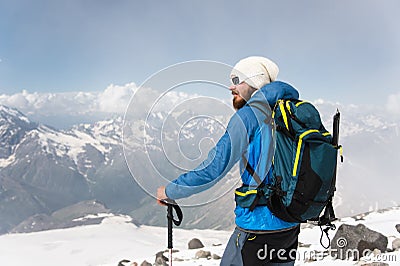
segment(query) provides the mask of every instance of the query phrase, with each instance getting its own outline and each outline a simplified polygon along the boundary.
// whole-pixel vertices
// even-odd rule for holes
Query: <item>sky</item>
[[[287,81],[299,89],[302,99],[321,99],[348,104],[390,104],[394,109],[400,101],[400,20],[399,14],[400,2],[395,0],[322,1],[318,0],[290,1],[214,1],[210,0],[196,1],[173,0],[167,1],[45,0],[0,0],[0,96],[7,97],[15,95],[40,93],[95,92],[105,91],[110,85],[122,86],[133,83],[138,86],[154,73],[173,64],[191,60],[211,60],[233,65],[242,58],[252,55],[261,55],[274,60],[280,68],[278,79]]]

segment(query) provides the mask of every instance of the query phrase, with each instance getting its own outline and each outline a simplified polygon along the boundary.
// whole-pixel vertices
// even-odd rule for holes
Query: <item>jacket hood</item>
[[[247,103],[248,104],[253,106],[256,105],[260,107],[265,107],[269,105],[272,110],[279,99],[298,99],[299,95],[298,91],[292,86],[290,84],[280,81],[274,81],[264,86],[259,90],[255,92],[253,96],[251,97]]]

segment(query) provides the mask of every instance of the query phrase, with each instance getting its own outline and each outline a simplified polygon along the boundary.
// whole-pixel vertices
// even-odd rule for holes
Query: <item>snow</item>
[[[388,237],[388,248],[391,248],[393,239],[400,237],[400,233],[396,230],[395,225],[400,223],[400,207],[395,207],[388,210],[369,213],[354,217],[343,218],[334,223],[338,229],[341,224],[347,224],[352,225],[363,224],[372,230],[379,232]],[[321,234],[320,228],[316,226],[311,228],[303,228],[299,236],[299,241],[302,243],[312,244],[308,249],[299,248],[299,253],[307,258],[307,255],[311,255],[312,252],[317,251],[320,255],[324,250],[319,242]],[[361,258],[360,261],[364,261],[366,263],[372,261],[379,261],[387,263],[390,265],[400,265],[400,251],[389,253],[383,253],[380,255]],[[307,263],[307,265],[323,265],[323,263],[330,265],[356,265],[353,261],[332,260],[332,257],[328,256],[322,260],[311,263]],[[336,230],[329,232],[330,238],[331,240],[336,232]],[[324,243],[326,243],[326,238],[324,238]]]
[[[144,260],[153,263],[157,252],[166,250],[167,242],[167,229],[163,227],[137,226],[131,223],[131,218],[127,216],[104,214],[99,214],[95,217],[106,217],[101,224],[83,226],[72,228],[21,234],[9,234],[0,236],[0,265],[14,266],[33,265],[48,266],[81,265],[90,266],[94,265],[101,266],[116,266],[118,262],[124,259],[135,261],[140,265]],[[210,259],[196,259],[195,254],[198,250],[188,250],[187,243],[193,238],[199,238],[204,245],[203,250],[222,256],[226,244],[231,234],[231,231],[205,230],[183,230],[175,227],[173,233],[174,248],[179,252],[173,253],[173,257],[182,261],[173,261],[173,265],[181,266],[186,265],[201,265],[206,266],[219,265],[220,260]],[[299,242],[311,245],[307,247],[299,247],[298,251],[296,265],[362,265],[351,260],[336,260],[328,255],[324,255],[324,250],[319,243],[320,235],[319,227],[308,225],[302,229],[299,238]],[[399,234],[394,227],[400,220],[400,208],[393,208],[382,212],[375,212],[357,217],[358,221],[354,218],[346,218],[336,223],[337,228],[341,223],[354,224],[363,223],[368,227],[389,237],[389,247],[391,247],[391,242],[395,237],[399,237]],[[400,265],[400,251],[385,253],[362,258],[362,262],[379,261],[394,265]],[[332,240],[335,233],[331,231],[330,235]],[[317,261],[308,261],[312,258]]]
[[[3,168],[7,166],[13,164],[11,163],[15,162],[16,158],[15,159],[15,154],[12,154],[12,155],[5,159],[1,158],[0,159],[0,168]]]
[[[60,144],[57,147],[56,152],[57,156],[62,157],[67,154],[77,163],[79,154],[84,152],[84,146],[86,145],[86,141],[78,138],[74,136],[55,131],[46,127],[38,129],[38,136],[40,140],[42,147],[46,148],[47,151],[50,152],[47,148],[52,146],[51,143],[56,144]]]
[[[14,108],[10,108],[2,105],[0,105],[0,112],[2,112],[14,117],[17,117],[18,119],[23,121],[27,123],[30,123],[29,119],[25,116],[21,114],[18,110]]]
[[[127,258],[142,262],[146,259],[154,263],[154,254],[166,248],[166,228],[145,226],[138,227],[129,222],[131,218],[124,216],[116,216],[107,218],[99,225],[82,226],[73,228],[23,234],[11,234],[0,236],[0,265],[16,266],[21,265],[61,266],[66,265],[117,265],[118,261]],[[189,237],[205,238],[203,244],[210,246],[214,244],[222,244],[230,233],[222,231],[204,230],[189,230],[174,229],[174,249],[186,250]],[[194,257],[195,251],[185,251],[176,255],[178,257]],[[215,247],[219,252],[223,252],[223,246]],[[214,264],[206,265],[219,265],[217,260]]]
[[[106,147],[103,143],[119,145],[121,143],[111,137],[107,137],[99,135],[93,136],[89,134],[75,129],[70,132],[66,132],[56,131],[52,129],[45,126],[41,126],[36,132],[40,140],[41,145],[45,148],[47,152],[51,152],[49,149],[54,146],[56,147],[55,152],[59,157],[68,156],[77,164],[79,155],[85,152],[85,145],[91,145],[103,154],[107,154],[110,150],[110,146]],[[86,165],[87,168],[91,165]],[[85,163],[90,163],[89,161]]]
[[[94,215],[95,214],[91,214],[84,217],[73,219],[73,221],[81,221],[91,219],[101,218],[108,217],[113,217],[113,214],[109,213],[101,213]]]

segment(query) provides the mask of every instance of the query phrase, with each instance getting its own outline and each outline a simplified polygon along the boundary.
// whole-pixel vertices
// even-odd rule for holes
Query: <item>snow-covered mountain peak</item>
[[[30,123],[29,119],[19,111],[17,109],[9,107],[2,105],[0,105],[0,119],[18,118],[17,119],[19,120],[27,122],[25,123]]]
[[[5,127],[16,126],[25,129],[29,129],[36,126],[37,124],[30,121],[26,116],[16,109],[1,105],[0,106],[0,132],[1,134]]]
[[[24,137],[25,133],[37,127],[37,123],[32,122],[24,115],[16,109],[0,105],[0,167],[7,165],[14,160],[10,160],[10,156],[12,156],[17,146],[23,137]]]
[[[110,141],[110,139],[116,140],[120,142],[121,141],[122,131],[123,118],[119,116],[118,117],[111,119],[96,122],[92,124],[84,123],[86,124],[81,124],[73,126],[70,132],[84,132],[96,138],[100,138],[105,137]]]

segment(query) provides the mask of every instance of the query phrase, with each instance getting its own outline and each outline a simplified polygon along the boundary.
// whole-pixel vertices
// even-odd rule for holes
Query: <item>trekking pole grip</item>
[[[167,206],[167,215],[168,235],[168,249],[172,249],[173,245],[172,236],[173,224],[177,225],[178,227],[181,223],[183,219],[183,213],[181,209],[174,200],[166,199],[161,201]],[[177,219],[174,218],[174,212],[173,214],[174,209],[177,217]]]

